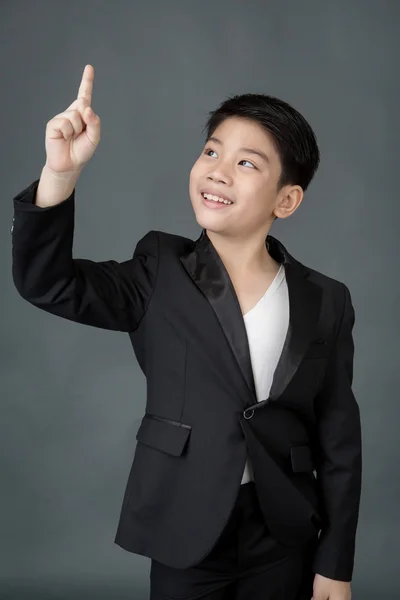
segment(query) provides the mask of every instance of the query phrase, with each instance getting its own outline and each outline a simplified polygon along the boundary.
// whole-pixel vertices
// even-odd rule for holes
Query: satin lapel
[[[288,287],[290,311],[289,326],[283,349],[275,371],[268,401],[275,401],[280,397],[295,374],[311,341],[315,335],[315,328],[319,317],[322,295],[322,289],[307,279],[308,269],[291,257],[291,261],[285,264],[286,279]]]
[[[309,270],[289,254],[281,242],[272,236],[267,237],[269,253],[276,261],[284,264],[289,296],[289,326],[283,349],[275,371],[269,397],[265,401],[257,402],[247,334],[240,306],[233,285],[222,261],[204,230],[190,252],[179,259],[192,279],[207,299],[215,312],[245,381],[253,396],[254,403],[258,405],[279,399],[296,372],[309,345],[313,338],[319,315],[322,295],[322,289],[307,279]]]
[[[256,394],[247,334],[240,306],[234,288],[227,271],[220,257],[208,237],[204,230],[191,252],[180,257],[181,262],[192,279],[207,299],[213,308],[246,383],[256,401]]]

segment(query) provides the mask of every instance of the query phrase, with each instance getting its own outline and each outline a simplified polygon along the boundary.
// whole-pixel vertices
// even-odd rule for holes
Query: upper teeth
[[[232,204],[232,202],[230,201],[217,196],[206,193],[203,193],[203,195],[206,199],[214,201],[219,202],[226,204]]]

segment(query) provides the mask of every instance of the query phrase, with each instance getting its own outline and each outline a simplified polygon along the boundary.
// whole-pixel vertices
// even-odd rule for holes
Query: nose
[[[229,185],[232,183],[232,177],[230,173],[230,169],[228,165],[219,161],[214,167],[214,168],[209,171],[208,175],[208,179],[217,183],[223,183]]]

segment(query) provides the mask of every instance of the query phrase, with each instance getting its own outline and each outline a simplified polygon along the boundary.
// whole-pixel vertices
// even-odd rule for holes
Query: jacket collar
[[[193,247],[187,253],[180,257],[181,262],[194,283],[206,298],[217,316],[223,333],[227,339],[235,360],[251,395],[248,399],[254,404],[257,400],[246,328],[238,299],[229,275],[220,257],[204,229],[199,238],[193,243]],[[284,345],[274,376],[268,401],[278,400],[296,372],[313,336],[320,309],[322,289],[308,279],[309,269],[294,258],[277,238],[267,235],[266,242],[269,254],[278,262],[284,265],[289,294],[289,308],[290,314],[288,330]]]

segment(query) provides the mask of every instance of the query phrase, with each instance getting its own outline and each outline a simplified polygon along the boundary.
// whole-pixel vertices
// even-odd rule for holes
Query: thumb
[[[100,140],[100,119],[93,111],[90,107],[86,107],[83,113],[83,119],[86,125],[86,133],[92,144],[97,146]]]

